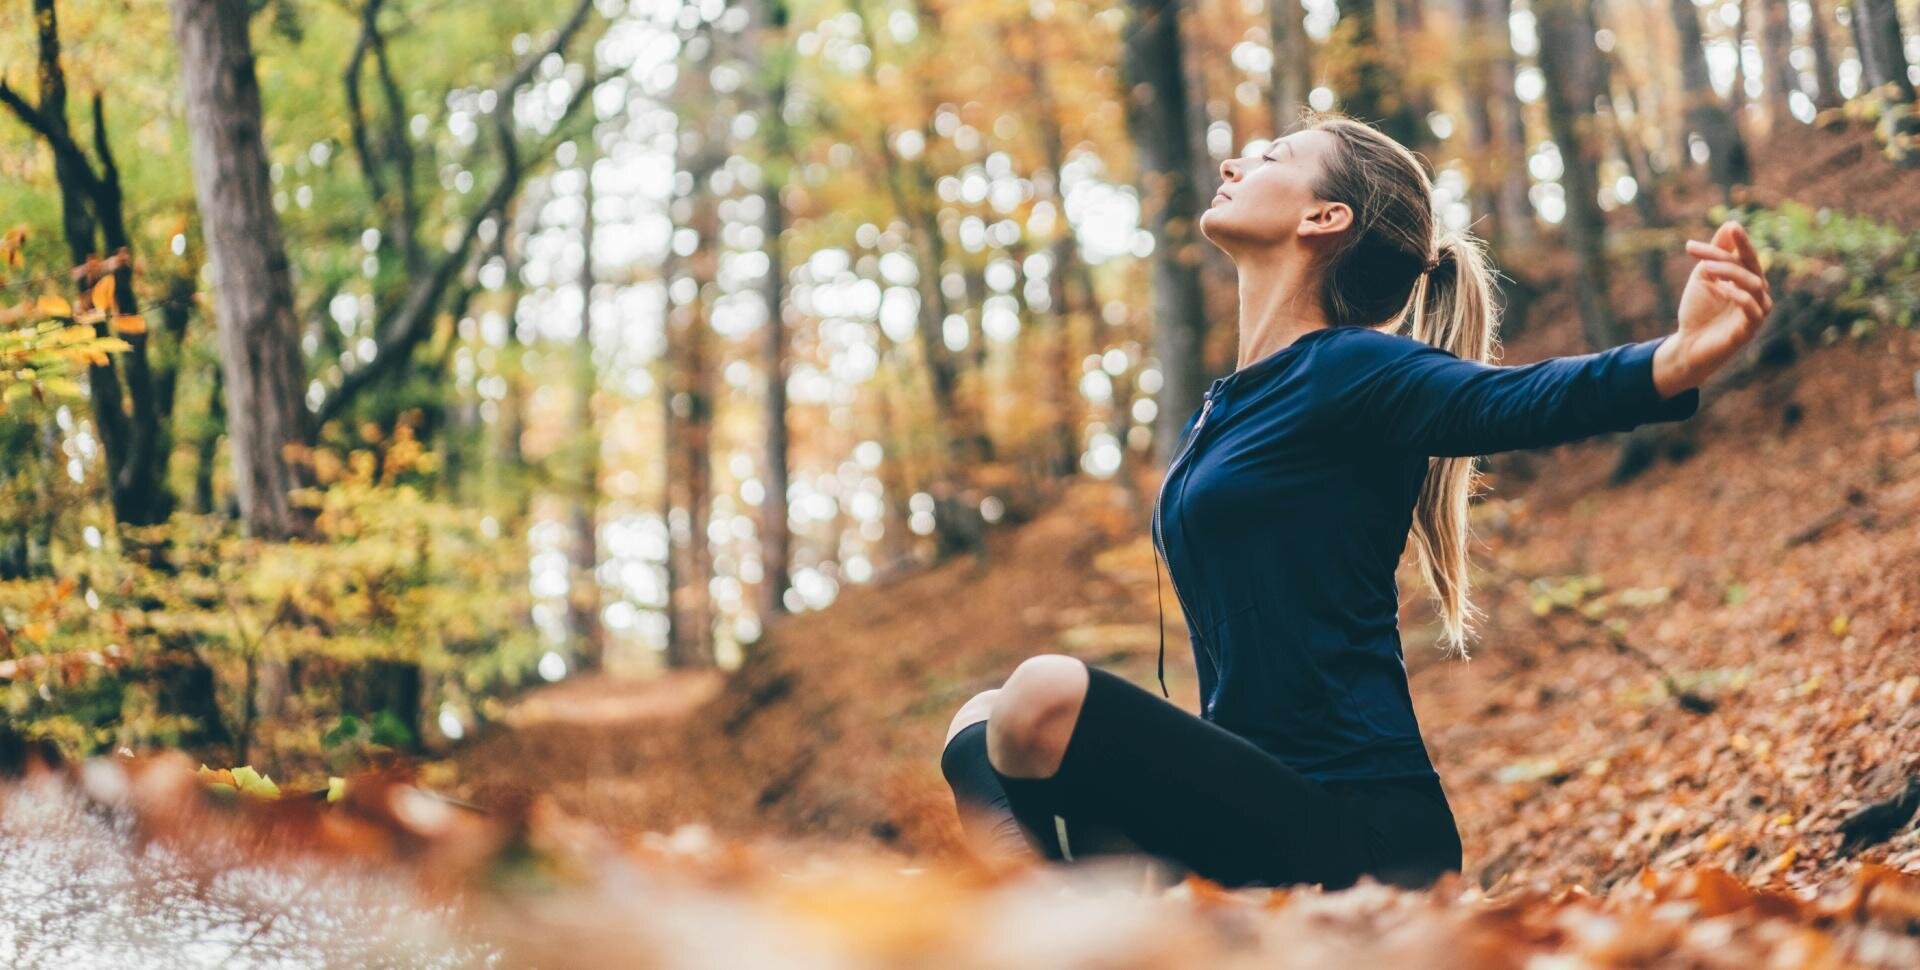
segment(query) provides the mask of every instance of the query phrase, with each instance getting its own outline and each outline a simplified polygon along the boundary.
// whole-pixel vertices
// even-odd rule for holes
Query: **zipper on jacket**
[[[1214,394],[1220,381],[1216,381],[1214,386],[1205,393],[1201,413],[1193,430],[1175,453],[1156,496],[1152,523],[1155,542],[1163,559],[1167,558],[1163,532],[1161,507],[1166,489],[1180,467],[1180,462],[1190,454],[1200,437],[1214,401]],[[1168,561],[1168,578],[1174,588],[1184,616],[1191,617],[1191,612],[1172,575],[1172,567]],[[1218,676],[1219,660],[1211,645],[1201,638]],[[1161,623],[1161,643],[1162,665],[1164,665],[1164,617]],[[1202,698],[1203,707],[1210,709],[1209,699]]]

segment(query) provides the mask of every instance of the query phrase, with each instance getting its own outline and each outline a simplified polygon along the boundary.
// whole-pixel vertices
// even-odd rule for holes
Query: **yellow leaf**
[[[72,307],[69,301],[62,297],[55,295],[46,295],[40,297],[36,305],[39,312],[51,316],[68,317],[72,316]]]
[[[114,331],[124,334],[141,334],[147,332],[147,326],[143,318],[138,314],[115,315],[112,324]]]
[[[93,339],[95,335],[91,327],[79,324],[61,328],[54,342],[61,344],[74,344]]]
[[[112,305],[115,296],[116,278],[110,274],[102,277],[94,286],[91,293],[92,305],[97,308],[104,310]]]

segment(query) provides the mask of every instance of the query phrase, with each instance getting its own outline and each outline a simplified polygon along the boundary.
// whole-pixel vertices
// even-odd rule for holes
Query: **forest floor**
[[[1764,955],[1782,965],[1920,960],[1920,890],[1909,880],[1894,942],[1857,937],[1833,952],[1835,910],[1796,910],[1774,931],[1698,937],[1699,920],[1724,916],[1751,930],[1780,914],[1740,884],[1811,896],[1852,880],[1856,916],[1879,865],[1920,874],[1920,833],[1911,828],[1866,851],[1842,851],[1839,820],[1920,774],[1920,332],[1885,328],[1815,349],[1795,364],[1713,399],[1690,423],[1696,450],[1617,487],[1607,484],[1618,442],[1592,441],[1495,459],[1475,514],[1475,599],[1487,611],[1470,662],[1441,659],[1423,583],[1403,564],[1403,637],[1418,715],[1463,833],[1464,873],[1426,898],[1372,886],[1291,906],[1272,893],[1253,905],[1279,926],[1325,926],[1321,949],[1292,950],[1286,965],[1419,948],[1427,964],[1483,965],[1469,941],[1491,933],[1510,957],[1521,941],[1594,960],[1716,952],[1729,966]],[[519,702],[510,723],[457,755],[454,791],[483,805],[527,804],[631,838],[653,831],[700,845],[778,845],[780,850],[886,858],[908,871],[972,871],[936,759],[954,709],[1036,652],[1068,652],[1157,691],[1155,563],[1146,520],[1157,477],[1143,471],[1134,492],[1113,483],[1080,482],[1034,520],[993,534],[988,554],[844,592],[830,609],[780,619],[738,673],[679,673],[645,683],[589,678],[538,691]],[[1888,168],[1864,131],[1795,129],[1764,151],[1754,197],[1842,207],[1920,228],[1915,176]],[[1566,287],[1551,290],[1503,356],[1509,364],[1583,349]],[[1196,711],[1196,683],[1178,601],[1166,595],[1165,631],[1173,702]],[[1666,330],[1636,306],[1646,287],[1617,278],[1617,300],[1637,340]],[[1273,956],[1268,930],[1216,930],[1205,946]],[[1465,899],[1545,898],[1548,910],[1503,910],[1497,928]],[[970,935],[964,925],[920,914],[916,939],[956,942]],[[1092,961],[1103,919],[1085,916],[1086,937],[1059,952]],[[1685,897],[1694,907],[1664,923],[1656,900]],[[1643,902],[1603,916],[1586,894]],[[925,900],[881,890],[887,913]],[[1184,885],[1207,900],[1250,898]]]

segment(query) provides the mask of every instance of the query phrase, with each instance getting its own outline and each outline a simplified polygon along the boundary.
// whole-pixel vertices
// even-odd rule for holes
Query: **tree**
[[[1312,85],[1314,67],[1313,44],[1304,27],[1304,8],[1300,0],[1274,0],[1269,4],[1271,44],[1274,55],[1272,96],[1273,124],[1276,135],[1287,132],[1306,106]]]
[[[1683,112],[1688,133],[1702,138],[1708,153],[1707,162],[1711,176],[1721,190],[1723,203],[1731,205],[1733,187],[1748,182],[1751,177],[1746,147],[1732,116],[1713,90],[1707,66],[1698,11],[1693,0],[1670,0],[1670,8],[1678,40],[1683,86]]]
[[[668,312],[666,381],[661,388],[670,408],[671,430],[668,439],[669,507],[681,515],[669,515],[669,557],[680,556],[668,593],[673,619],[666,660],[673,667],[706,667],[715,663],[710,589],[712,572],[708,525],[711,502],[711,441],[714,405],[708,335],[719,253],[719,213],[711,176],[725,164],[729,150],[727,117],[710,77],[720,59],[715,24],[702,21],[684,47],[676,98],[683,126],[679,134],[675,169],[686,174],[687,193],[672,200],[672,220],[692,232],[693,250],[683,257],[684,278],[677,265],[668,291],[675,291],[683,278],[688,284],[686,298],[674,298]]]
[[[262,133],[261,100],[248,30],[249,10],[246,0],[170,0],[184,83],[195,186],[210,261],[216,276],[216,313],[222,351],[226,413],[236,489],[243,518],[255,535],[279,539],[305,532],[309,520],[292,502],[291,492],[308,481],[300,465],[289,458],[289,448],[308,441],[310,416],[304,404],[305,380],[287,258],[279,218],[272,205],[269,169]]]
[[[1832,9],[1827,0],[1809,0],[1810,15],[1809,30],[1809,45],[1813,53],[1818,91],[1815,97],[1816,109],[1824,110],[1840,106],[1843,102],[1838,85],[1838,72],[1828,28],[1832,21]]]
[[[1757,0],[1762,6],[1761,36],[1764,66],[1763,75],[1769,128],[1795,122],[1791,110],[1791,95],[1799,90],[1798,70],[1790,63],[1793,43],[1788,0]]]
[[[1127,129],[1135,147],[1142,220],[1156,239],[1151,265],[1156,351],[1163,376],[1155,438],[1158,462],[1167,463],[1189,416],[1199,405],[1205,377],[1200,353],[1206,326],[1197,247],[1205,243],[1198,233],[1197,217],[1201,209],[1191,178],[1190,142],[1187,138],[1187,104],[1179,26],[1180,0],[1129,0],[1133,23],[1125,43],[1123,72],[1126,93]]]
[[[762,293],[767,312],[761,359],[766,385],[763,414],[766,426],[765,461],[766,492],[760,507],[759,526],[764,565],[760,601],[760,615],[769,619],[785,610],[784,595],[790,586],[791,534],[789,527],[790,441],[787,423],[788,352],[785,313],[786,262],[783,241],[785,225],[784,191],[792,174],[794,139],[785,116],[793,64],[789,36],[789,11],[785,0],[759,0],[748,7],[752,18],[747,47],[759,77],[760,112],[765,120],[765,170],[760,188],[765,217],[764,249],[769,263]]]
[[[1915,100],[1915,90],[1909,75],[1904,49],[1904,40],[1896,4],[1891,0],[1855,0],[1853,22],[1865,86],[1870,89],[1886,88],[1890,100],[1909,104]]]
[[[599,565],[598,516],[600,502],[601,444],[595,420],[594,401],[600,380],[594,353],[594,291],[596,279],[593,263],[595,235],[593,172],[599,153],[589,132],[581,154],[582,182],[581,268],[577,284],[581,293],[580,332],[572,347],[574,395],[573,430],[578,457],[576,486],[572,504],[573,544],[571,548],[568,603],[571,629],[581,642],[584,666],[599,667],[604,663],[605,633],[601,620],[602,600],[597,570]]]
[[[380,24],[384,0],[367,0],[362,10],[360,37],[343,76],[354,144],[370,197],[403,264],[399,287],[376,294],[375,354],[349,373],[324,398],[318,410],[318,424],[343,415],[362,391],[400,372],[412,359],[413,351],[430,337],[456,281],[473,275],[486,237],[500,233],[505,211],[533,170],[567,134],[564,126],[590,98],[602,78],[590,73],[573,86],[552,134],[523,146],[515,115],[516,105],[551,60],[562,58],[595,18],[593,0],[577,0],[543,46],[531,52],[480,102],[493,131],[494,180],[477,205],[465,208],[463,193],[451,189],[436,208],[456,212],[451,245],[428,247],[427,207],[419,198],[417,165],[407,130],[410,116],[388,55],[386,36]],[[378,125],[362,103],[361,85],[370,62],[386,110]]]
[[[1497,207],[1500,238],[1503,247],[1516,251],[1535,244],[1538,238],[1537,216],[1529,195],[1529,177],[1526,167],[1528,140],[1524,107],[1518,97],[1516,86],[1516,57],[1512,48],[1508,26],[1512,16],[1511,0],[1479,0],[1480,11],[1486,23],[1486,33],[1495,38],[1487,65],[1491,89],[1501,110],[1492,140],[1499,181]]]
[[[1539,34],[1539,63],[1545,82],[1545,96],[1549,125],[1562,158],[1566,213],[1563,223],[1570,244],[1577,255],[1576,294],[1584,334],[1592,348],[1603,349],[1622,343],[1622,332],[1609,307],[1609,271],[1605,254],[1606,226],[1598,201],[1597,166],[1599,151],[1591,108],[1598,90],[1599,52],[1592,41],[1595,33],[1590,7],[1576,0],[1535,0]]]
[[[88,381],[94,416],[104,453],[109,496],[116,521],[139,526],[164,522],[174,506],[164,475],[169,441],[165,426],[171,410],[170,388],[162,398],[156,386],[173,381],[171,373],[155,375],[149,361],[147,329],[134,291],[134,269],[119,170],[111,150],[102,94],[92,97],[93,146],[91,158],[72,133],[67,114],[67,77],[62,62],[58,12],[54,0],[33,0],[37,47],[38,105],[31,105],[0,80],[0,102],[51,148],[60,195],[62,225],[82,307],[92,310],[98,334],[116,333],[130,345],[117,360],[88,366]],[[94,305],[102,296],[108,305]]]

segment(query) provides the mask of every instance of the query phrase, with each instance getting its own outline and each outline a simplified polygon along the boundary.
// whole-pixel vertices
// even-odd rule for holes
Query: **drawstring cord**
[[[1165,645],[1164,622],[1164,603],[1161,592],[1160,573],[1160,558],[1156,549],[1154,556],[1156,568],[1156,601],[1159,608],[1159,680],[1163,690],[1163,696],[1170,698],[1165,679]]]

